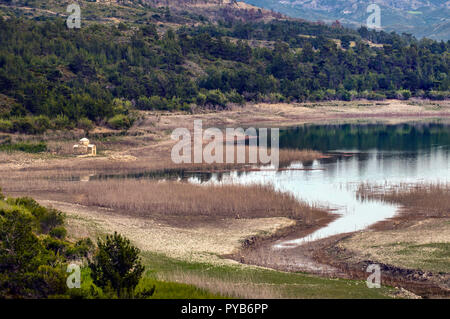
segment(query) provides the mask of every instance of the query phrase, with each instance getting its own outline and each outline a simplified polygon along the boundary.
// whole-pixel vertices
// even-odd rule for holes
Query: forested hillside
[[[226,19],[210,23],[207,17],[196,17],[197,23],[167,22],[175,19],[168,8],[155,9],[147,6],[129,7],[136,17],[139,12],[152,15],[146,19],[125,21],[127,7],[120,6],[121,17],[118,23],[95,22],[93,17],[79,29],[67,29],[64,18],[51,15],[29,17],[11,7],[3,6],[0,21],[0,131],[38,133],[46,130],[103,124],[119,129],[127,129],[133,122],[133,109],[150,110],[189,110],[197,108],[225,108],[232,104],[252,102],[306,101],[365,98],[372,99],[421,97],[443,99],[449,96],[450,42],[419,41],[411,37],[372,31],[362,28],[357,31],[288,19],[256,20],[248,23],[241,20]],[[157,10],[166,14],[154,17]]]

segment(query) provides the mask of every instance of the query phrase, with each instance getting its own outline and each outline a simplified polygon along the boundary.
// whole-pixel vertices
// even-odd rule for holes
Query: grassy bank
[[[288,273],[242,265],[224,265],[220,266],[206,263],[189,262],[170,258],[163,255],[150,252],[143,252],[143,261],[151,271],[147,273],[148,278],[186,283],[202,288],[212,293],[228,297],[251,298],[389,298],[395,289],[384,287],[377,289],[369,289],[364,281],[324,278],[301,273]]]
[[[204,298],[286,298],[342,298],[385,298],[393,289],[385,288],[375,290],[366,288],[364,281],[357,281],[321,278],[304,274],[291,274],[237,264],[221,265],[188,261],[168,257],[149,251],[142,251],[141,255],[146,269],[145,277],[141,279],[135,292],[138,297],[138,292],[155,286],[155,292],[151,298],[179,298],[183,299]],[[27,290],[22,293],[24,297],[49,298],[116,298],[113,292],[105,288],[100,289],[99,286],[92,286],[95,275],[91,266],[82,268],[81,290],[66,291],[64,269],[57,267],[58,263],[51,263],[52,267],[44,264],[49,257],[51,261],[59,257],[61,264],[75,258],[80,263],[85,265],[85,258],[94,253],[92,243],[87,238],[75,242],[73,236],[81,235],[72,233],[72,228],[68,227],[69,237],[65,240],[66,231],[63,225],[65,218],[62,212],[52,209],[47,209],[28,198],[11,199],[5,201],[0,200],[1,207],[0,218],[1,241],[0,258],[9,262],[8,267],[1,269],[2,288],[8,287],[7,282],[27,287],[26,272],[28,268],[20,263],[11,262],[8,258],[10,236],[21,236],[17,229],[27,224],[28,235],[33,237],[36,246],[31,249],[41,259],[35,261],[43,266],[27,265],[34,272],[41,275],[47,285],[40,288],[36,286],[37,281],[31,283],[35,286],[30,287],[33,295]],[[14,252],[26,255],[27,247],[13,243]],[[51,271],[57,280],[53,282],[51,277],[45,277]],[[15,290],[10,291],[6,289],[6,296],[13,295]],[[19,244],[29,237],[20,237]],[[105,232],[100,232],[99,237],[104,238]],[[98,240],[98,249],[100,249],[100,243],[104,240]],[[18,277],[17,270],[24,277]],[[66,221],[72,223],[72,218]],[[92,241],[98,239],[92,236]],[[58,223],[53,220],[57,217]]]
[[[358,194],[368,200],[372,199],[383,200],[401,205],[400,214],[391,220],[386,221],[372,227],[372,231],[359,232],[346,239],[339,242],[336,247],[347,254],[345,263],[350,264],[370,260],[400,268],[424,272],[423,278],[449,290],[450,267],[450,188],[448,184],[403,184],[388,188],[368,185],[361,185]],[[406,278],[406,272],[404,279],[401,275],[399,279],[418,281],[418,278]]]

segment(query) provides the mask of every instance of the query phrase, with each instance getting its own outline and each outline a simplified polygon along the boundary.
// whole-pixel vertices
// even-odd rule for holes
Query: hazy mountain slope
[[[381,9],[382,28],[387,31],[395,31],[399,33],[405,32],[410,33],[418,37],[427,37],[440,40],[450,40],[450,1],[432,0],[244,0],[248,3],[277,11],[293,17],[298,17],[310,20],[320,20],[328,22],[339,20],[345,25],[355,26],[359,26],[366,23],[368,15],[366,11],[367,6],[372,3],[377,3]]]

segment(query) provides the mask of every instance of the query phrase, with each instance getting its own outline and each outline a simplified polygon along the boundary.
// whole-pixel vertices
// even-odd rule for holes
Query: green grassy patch
[[[23,142],[20,142],[16,143],[12,143],[4,144],[0,145],[0,151],[8,152],[19,151],[25,152],[28,153],[41,153],[46,151],[47,147],[46,143],[42,142],[36,143]]]
[[[151,299],[219,299],[224,298],[217,294],[213,294],[203,289],[198,288],[192,285],[174,282],[167,282],[155,279],[148,275],[141,279],[135,291],[139,291],[155,287],[155,289]],[[91,275],[91,270],[87,267],[83,267],[81,273],[81,288],[72,290],[70,291],[72,298],[76,298],[78,296],[90,296],[93,298],[115,298],[117,296],[109,295],[96,286],[93,281]]]
[[[407,257],[411,261],[409,267],[420,269],[426,271],[443,272],[450,273],[450,243],[430,243],[428,244],[414,245],[404,248],[396,253]]]
[[[146,252],[142,252],[143,261],[149,271],[146,273],[147,278],[156,279],[165,274],[169,279],[171,274],[182,273],[187,278],[191,276],[219,283],[236,283],[250,287],[258,287],[255,289],[271,289],[276,290],[283,298],[388,298],[393,289],[388,287],[383,287],[379,289],[369,289],[364,281],[341,279],[336,279],[324,278],[303,273],[290,273],[241,265],[215,265],[206,263],[190,262],[170,258],[161,254]],[[183,286],[178,287],[184,291],[178,292],[174,292],[174,296],[180,297],[184,294],[190,299],[190,289]],[[169,287],[173,283],[167,283],[168,287],[162,286],[162,295],[166,298],[173,298]],[[219,291],[215,291],[216,294],[221,294],[229,297],[233,297]]]
[[[407,247],[409,245],[414,244],[411,242],[392,242],[394,243],[390,243],[381,245],[373,245],[369,247],[371,248],[377,248],[394,247]]]
[[[142,286],[145,287],[150,287],[155,286],[155,291],[151,299],[220,299],[225,298],[218,294],[211,293],[203,289],[187,284],[175,282],[169,282],[158,280],[151,278],[147,277],[142,279],[138,287]]]

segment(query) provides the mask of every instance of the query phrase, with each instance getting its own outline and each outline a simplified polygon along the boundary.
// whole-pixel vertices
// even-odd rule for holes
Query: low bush
[[[412,95],[410,90],[398,90],[396,93],[396,98],[403,100],[408,100]]]
[[[432,91],[427,92],[426,97],[427,97],[432,100],[444,100],[450,98],[450,91],[436,91],[430,90]]]
[[[132,123],[132,120],[127,116],[122,114],[118,114],[108,120],[108,126],[114,129],[120,129],[125,130],[131,127]]]
[[[34,143],[24,142],[19,142],[17,143],[12,143],[14,144],[9,143],[0,145],[0,151],[11,152],[16,151],[20,151],[28,153],[39,153],[44,152],[47,150],[47,146],[45,142]]]
[[[10,120],[4,119],[0,119],[0,130],[1,132],[5,132],[7,133],[12,132],[13,128],[13,124]]]

